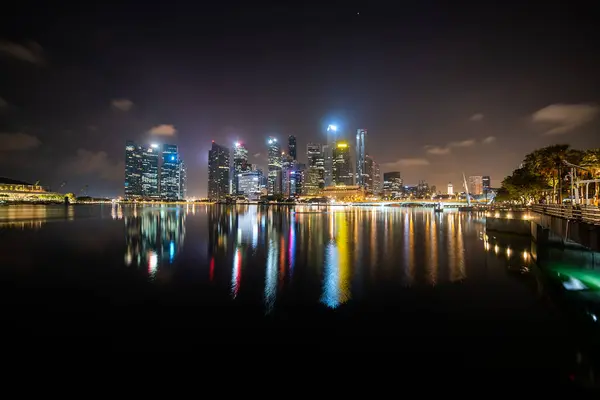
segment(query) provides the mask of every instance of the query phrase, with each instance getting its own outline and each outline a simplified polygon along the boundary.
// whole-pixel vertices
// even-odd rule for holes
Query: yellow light
[[[513,215],[512,217],[512,213],[507,213],[507,215],[506,215],[508,219],[512,219]]]
[[[344,143],[341,143],[337,144],[337,147],[340,148],[344,148],[348,147],[348,145]]]
[[[507,256],[510,257],[512,252],[510,248],[507,248],[506,251]]]
[[[499,218],[500,217],[500,213],[498,212],[496,212],[494,216],[495,218]]]
[[[523,251],[523,259],[526,260],[529,258],[529,253],[527,251]]]

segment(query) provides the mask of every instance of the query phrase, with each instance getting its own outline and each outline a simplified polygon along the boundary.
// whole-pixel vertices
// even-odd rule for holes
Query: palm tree
[[[563,161],[575,158],[576,154],[572,150],[568,144],[559,144],[545,147],[534,151],[526,156],[524,163],[531,172],[542,176],[550,183],[553,189],[553,198],[555,202],[558,196],[558,203],[562,205],[562,179]]]
[[[595,179],[600,177],[600,148],[587,150],[584,154],[581,161],[581,165],[585,167],[589,172],[588,179]],[[600,186],[598,183],[594,183],[595,192],[593,196],[597,202],[600,191]]]

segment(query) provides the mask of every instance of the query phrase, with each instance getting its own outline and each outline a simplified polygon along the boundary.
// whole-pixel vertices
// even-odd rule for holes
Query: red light
[[[216,141],[212,140],[212,144],[213,143]]]

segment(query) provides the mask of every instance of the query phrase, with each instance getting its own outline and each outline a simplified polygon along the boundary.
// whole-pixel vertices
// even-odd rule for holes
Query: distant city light
[[[157,148],[160,146],[157,144],[151,144],[150,146],[153,148]]]
[[[171,156],[171,160],[174,161],[175,160],[175,156]]]
[[[339,148],[344,148],[348,147],[348,144],[344,143],[338,143],[337,146]]]
[[[240,143],[238,142],[236,142],[235,145],[235,147],[240,147]]]
[[[332,124],[328,125],[328,126],[327,130],[330,131],[330,130],[335,132],[336,130],[337,132],[337,126],[335,125],[331,125]]]

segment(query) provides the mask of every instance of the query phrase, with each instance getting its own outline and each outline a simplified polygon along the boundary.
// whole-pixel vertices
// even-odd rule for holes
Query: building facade
[[[211,150],[209,150],[208,171],[208,198],[212,201],[217,201],[224,200],[229,195],[230,155],[229,148],[218,145],[213,141]]]
[[[239,176],[243,173],[249,170],[248,165],[248,151],[244,144],[239,142],[234,143],[233,156],[233,160],[232,189],[232,193],[236,194],[240,194],[239,181]]]
[[[324,186],[330,186],[334,185],[333,178],[333,170],[334,166],[333,159],[333,153],[337,139],[338,130],[337,126],[333,125],[329,125],[327,129],[327,142],[322,148],[324,163]]]
[[[180,160],[177,145],[164,144],[162,147],[160,171],[160,197],[164,200],[176,200],[180,199],[180,185],[181,181],[180,176]]]
[[[307,166],[306,177],[303,194],[310,195],[318,195],[324,187],[324,162],[322,144],[310,143],[307,146],[307,159],[308,163]]]
[[[365,165],[366,159],[366,147],[367,129],[357,129],[356,140],[356,182],[358,186],[364,187],[368,186],[366,181],[369,179],[366,169]]]
[[[393,171],[391,172],[387,172],[383,174],[383,195],[391,198],[400,197],[403,193],[403,183],[400,171]]]
[[[281,148],[276,138],[270,137],[268,140],[268,194],[273,195],[282,194],[282,159]]]
[[[350,155],[350,145],[345,141],[338,141],[335,146],[333,153],[333,175],[332,186],[344,185],[349,186],[353,185],[354,181],[352,166]]]
[[[142,194],[142,148],[132,141],[128,140],[125,147],[125,169],[124,192],[125,199],[130,200],[141,198]]]
[[[468,187],[469,185],[468,190],[470,195],[479,195],[483,194],[483,177],[481,176],[469,176]]]
[[[145,199],[160,199],[159,186],[159,145],[151,145],[147,147],[141,146],[141,153],[142,154],[141,161],[142,169],[141,178],[141,197]]]
[[[482,179],[482,187],[484,192],[489,192],[491,189],[491,181],[490,176],[483,176]]]
[[[447,194],[451,196],[454,195],[453,185],[452,183],[448,183],[447,188]]]
[[[252,201],[259,200],[261,195],[261,190],[262,172],[258,171],[246,171],[248,172],[243,172],[239,175],[238,180],[239,188],[238,195],[242,195]]]
[[[296,137],[292,135],[291,134],[288,138],[288,154],[295,162],[297,159],[297,150]]]

